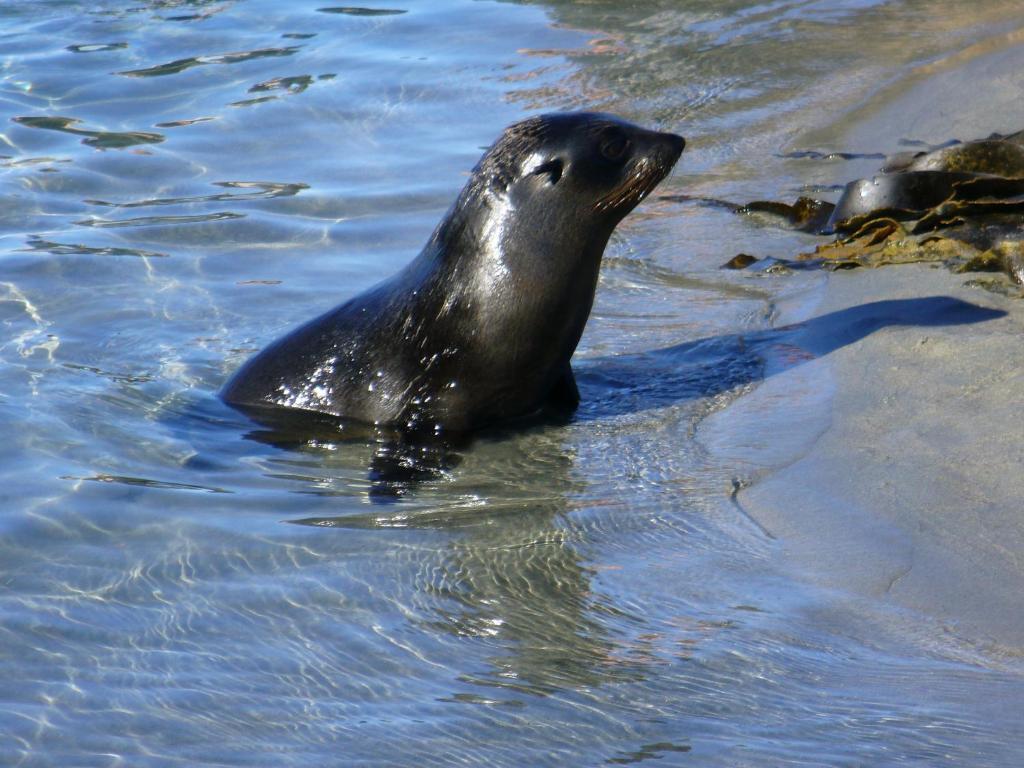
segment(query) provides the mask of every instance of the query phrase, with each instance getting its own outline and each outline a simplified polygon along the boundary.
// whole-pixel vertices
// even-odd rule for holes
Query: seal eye
[[[602,142],[600,149],[602,156],[606,159],[612,161],[619,161],[624,157],[630,145],[630,140],[620,133],[614,132]]]
[[[533,175],[548,175],[548,180],[552,185],[557,184],[561,178],[563,170],[563,164],[561,160],[557,159],[550,159],[532,171]]]

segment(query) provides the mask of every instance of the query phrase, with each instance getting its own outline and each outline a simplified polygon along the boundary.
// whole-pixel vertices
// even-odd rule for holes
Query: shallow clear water
[[[597,765],[660,760],[659,765],[1018,765],[1024,684],[1018,663],[944,634],[932,620],[816,588],[780,564],[778,543],[731,501],[733,489],[791,458],[828,420],[829,370],[771,330],[781,303],[796,317],[811,315],[822,276],[754,277],[717,270],[737,251],[788,254],[803,241],[709,207],[654,196],[621,226],[607,253],[597,304],[575,362],[584,402],[573,423],[477,441],[451,470],[392,504],[375,504],[366,470],[372,446],[284,450],[251,438],[253,426],[213,397],[227,375],[261,344],[396,270],[416,253],[481,152],[507,123],[536,110],[594,107],[685,134],[690,146],[661,193],[748,199],[826,190],[857,170],[780,157],[796,149],[836,150],[842,112],[921,63],[1005,29],[1015,4],[946,2],[504,3],[444,1],[375,5],[376,13],[317,2],[40,2],[8,2],[0,11],[0,166],[4,181],[0,239],[0,757],[2,765]],[[778,371],[800,371],[786,417],[747,406],[744,396]]]

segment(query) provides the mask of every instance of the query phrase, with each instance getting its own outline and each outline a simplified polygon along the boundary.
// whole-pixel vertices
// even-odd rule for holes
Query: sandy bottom
[[[937,268],[914,266],[833,275],[817,315],[850,308],[878,306],[878,314],[863,337],[827,352],[832,394],[831,423],[802,457],[739,494],[746,512],[777,538],[787,557],[824,585],[876,597],[935,616],[975,642],[1024,647],[1024,428],[1024,301],[1007,299],[962,286],[964,279]],[[819,325],[796,340],[811,351],[830,330]],[[1007,313],[990,319],[972,307],[988,307]],[[950,303],[945,297],[959,298],[971,306]],[[850,333],[852,329],[835,327],[832,334]]]
[[[793,443],[801,446],[790,463],[755,482],[737,497],[746,511],[778,539],[786,558],[820,584],[935,618],[954,635],[1006,657],[1022,657],[1024,646],[1024,301],[965,286],[966,278],[939,267],[918,265],[831,274],[814,317],[884,301],[922,299],[919,305],[875,304],[879,315],[866,330],[832,324],[813,323],[798,343],[825,353],[812,364],[781,373],[753,398],[806,387],[813,374],[820,400],[830,401],[824,424],[781,408],[780,423],[792,416]],[[859,108],[833,137],[851,150],[896,151],[900,137],[938,142],[951,138],[969,139],[1024,127],[1024,49],[1019,34],[996,38],[921,70]],[[1006,313],[999,318],[955,316],[964,309],[935,297],[949,297]],[[913,305],[927,312],[917,317]]]

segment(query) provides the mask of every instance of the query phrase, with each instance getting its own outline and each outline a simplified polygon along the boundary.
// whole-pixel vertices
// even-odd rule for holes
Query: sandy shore
[[[834,274],[816,316],[882,301],[916,299],[937,310],[917,323],[911,314],[889,321],[883,308],[866,335],[847,344],[824,349],[832,380],[831,423],[802,457],[741,493],[739,500],[748,513],[778,539],[784,552],[799,568],[824,585],[892,601],[948,621],[957,634],[979,641],[1024,648],[1024,423],[1024,303],[963,286],[964,278],[924,265]],[[958,298],[973,305],[1006,311],[1005,316],[961,322],[944,310],[945,297]],[[812,351],[850,329],[818,325],[794,338],[798,346]],[[944,315],[957,324],[942,325]]]
[[[808,436],[793,462],[753,484],[737,498],[749,515],[777,538],[786,559],[819,584],[934,618],[961,640],[1008,658],[1024,655],[1024,302],[963,285],[967,278],[927,264],[831,274],[814,317],[880,301],[948,296],[1007,313],[997,318],[943,325],[941,303],[931,307],[939,313],[925,323],[878,320],[867,334],[836,344],[835,340],[850,329],[819,323],[796,337],[799,345],[824,354],[818,360],[774,377],[808,377],[831,382],[828,427]],[[841,131],[831,130],[849,150],[897,151],[900,137],[939,142],[953,137],[967,139],[1024,128],[1024,36],[1016,33],[996,38],[911,74],[858,109]],[[768,380],[767,389],[787,387],[785,382]]]

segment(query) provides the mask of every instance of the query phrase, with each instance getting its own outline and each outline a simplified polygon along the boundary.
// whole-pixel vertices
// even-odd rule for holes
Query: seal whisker
[[[634,205],[644,198],[663,177],[664,171],[657,165],[646,158],[641,158],[636,164],[634,173],[625,179],[622,184],[600,199],[595,204],[595,210],[603,211],[629,204]]]

